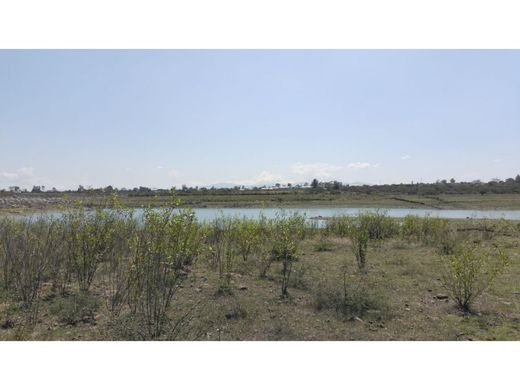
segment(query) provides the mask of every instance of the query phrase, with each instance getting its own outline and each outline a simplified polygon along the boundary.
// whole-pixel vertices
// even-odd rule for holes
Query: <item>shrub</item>
[[[25,308],[30,308],[38,299],[41,286],[50,260],[56,256],[57,249],[61,242],[58,240],[59,222],[52,220],[48,220],[39,216],[36,220],[27,219],[12,221],[3,227],[4,233],[2,237],[2,266],[4,273],[4,288],[12,289],[18,298],[22,301]]]
[[[267,277],[267,274],[271,266],[273,261],[273,257],[272,255],[270,246],[268,244],[264,244],[260,249],[257,259],[257,263],[259,272],[259,278],[263,278]]]
[[[132,243],[136,235],[139,228],[132,211],[118,210],[116,219],[114,222],[109,251],[107,255],[105,287],[106,305],[109,311],[115,315],[119,315],[128,298],[130,283],[131,260],[134,249]]]
[[[423,243],[430,245],[434,245],[446,239],[446,237],[449,233],[449,222],[447,219],[427,216],[422,218],[422,230],[421,234]]]
[[[357,225],[362,229],[366,231],[370,240],[374,240],[381,241],[385,239],[390,238],[397,234],[398,230],[397,224],[383,212],[376,211],[374,212],[362,212],[357,217]]]
[[[237,227],[234,219],[221,217],[216,219],[213,222],[209,231],[207,239],[210,256],[210,262],[218,271],[219,284],[217,294],[227,294],[231,293],[230,283],[231,281],[231,274],[234,264],[235,258],[238,252],[236,244],[237,238]]]
[[[514,236],[518,234],[518,225],[517,225],[512,221],[507,220],[502,218],[497,222],[495,231],[497,235],[510,236]]]
[[[149,208],[144,210],[142,226],[138,230],[133,243],[134,249],[131,261],[129,303],[134,313],[142,323],[141,334],[144,339],[154,339],[160,337],[170,322],[167,313],[175,293],[182,282],[188,275],[192,265],[200,250],[200,239],[194,213],[190,210],[176,209],[175,205],[157,210]]]
[[[456,249],[460,243],[460,238],[453,232],[448,232],[439,238],[437,244],[438,250],[441,255],[453,255]]]
[[[107,260],[107,256],[110,252],[111,235],[113,231],[114,217],[111,213],[97,208],[94,212],[88,212],[83,208],[68,212],[65,217],[67,233],[66,237],[68,253],[72,268],[81,291],[86,292],[89,290],[94,278],[96,272],[100,263]]]
[[[403,220],[400,227],[400,234],[402,239],[409,241],[414,241],[418,242],[422,240],[422,225],[421,221],[419,217],[414,215],[406,215]]]
[[[14,221],[4,217],[0,219],[0,266],[2,274],[2,287],[8,291],[10,287],[12,282],[12,257],[8,250],[10,237],[13,233],[15,231],[14,226]]]
[[[256,249],[260,242],[260,229],[261,227],[258,221],[244,218],[236,221],[236,245],[237,245],[239,254],[241,255],[244,262],[247,262],[248,258],[252,251]]]
[[[487,248],[481,247],[473,243],[465,243],[455,250],[453,255],[445,257],[446,269],[442,279],[444,285],[461,310],[466,312],[470,311],[471,306],[476,299],[484,292],[493,281],[503,270],[509,260],[501,248],[496,246],[491,249]]]
[[[344,216],[335,216],[330,218],[326,220],[325,225],[325,229],[326,231],[341,237],[345,237],[348,236],[352,226],[356,223],[354,217],[342,215]]]
[[[271,242],[271,257],[273,261],[282,261],[282,267],[281,298],[288,298],[288,286],[293,264],[298,258],[298,242],[302,239],[304,232],[304,218],[296,214],[290,216],[280,213],[274,221]]]
[[[356,259],[359,271],[364,272],[366,271],[366,256],[369,234],[367,230],[361,226],[356,227],[352,227],[350,231],[350,236],[352,243],[351,249]]]
[[[437,245],[443,241],[450,233],[449,226],[449,222],[447,219],[428,216],[421,217],[413,215],[407,215],[403,220],[400,227],[400,232],[401,238],[410,241],[420,242],[427,245]]]

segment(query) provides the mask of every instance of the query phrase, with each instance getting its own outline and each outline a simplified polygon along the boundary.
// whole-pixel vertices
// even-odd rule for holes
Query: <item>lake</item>
[[[387,216],[401,218],[407,215],[415,215],[420,217],[429,216],[453,219],[465,219],[469,218],[478,219],[497,219],[520,220],[520,210],[444,210],[422,209],[392,208],[358,208],[336,207],[312,207],[310,208],[285,208],[284,210],[289,213],[297,212],[309,218],[324,218],[342,215],[354,216],[361,212],[372,211],[378,211],[386,213]],[[268,218],[273,218],[283,209],[277,208],[192,208],[199,221],[210,221],[220,216],[233,217],[238,217],[257,218],[262,214]],[[62,213],[55,211],[49,211],[42,213],[38,212],[31,215],[45,214],[50,216],[57,217]],[[140,209],[136,209],[137,217],[143,211]]]
[[[443,210],[421,209],[391,208],[344,208],[339,207],[335,208],[284,208],[289,213],[297,212],[304,215],[308,218],[324,218],[342,215],[354,216],[365,211],[376,211],[385,212],[387,216],[401,218],[407,215],[443,217],[453,219],[465,219],[469,218],[480,219],[499,219],[520,220],[520,210]],[[210,221],[221,215],[227,216],[257,218],[262,214],[268,218],[275,217],[282,209],[270,208],[194,208],[193,210],[200,221]]]

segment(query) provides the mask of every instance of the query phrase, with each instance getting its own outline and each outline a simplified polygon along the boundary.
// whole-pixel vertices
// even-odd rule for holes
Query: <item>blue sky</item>
[[[130,187],[142,185],[165,188],[184,184],[201,186],[224,182],[253,185],[275,182],[305,182],[314,178],[347,182],[390,183],[444,179],[470,180],[513,177],[520,172],[520,51],[285,51],[18,51],[0,50],[0,187],[42,185],[64,189],[80,185]]]

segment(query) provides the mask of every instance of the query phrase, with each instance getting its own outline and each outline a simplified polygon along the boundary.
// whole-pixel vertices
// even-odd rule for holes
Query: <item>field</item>
[[[409,195],[403,194],[396,195],[384,194],[363,194],[348,192],[340,192],[301,190],[250,190],[244,191],[220,190],[212,193],[205,193],[201,191],[190,193],[180,191],[176,194],[184,206],[193,207],[215,207],[222,208],[245,207],[318,207],[322,206],[333,207],[411,208],[452,209],[520,210],[520,195],[515,193],[509,194],[444,194],[432,196]],[[71,192],[73,193],[24,193],[18,194],[0,193],[0,214],[13,214],[28,213],[38,210],[58,209],[64,206],[73,206],[80,203],[84,206],[91,207],[102,206],[110,203],[112,195],[108,194]],[[123,194],[119,195],[120,202],[127,207],[140,207],[144,205],[163,206],[169,204],[170,196],[167,191],[166,194],[155,194],[150,196]]]
[[[28,222],[0,218],[0,339],[5,340],[520,340],[520,226],[519,222],[472,220],[457,221],[429,218],[392,219],[376,213],[330,219],[323,229],[297,215],[282,213],[274,220],[221,219],[209,224],[199,224],[187,210],[178,213],[174,208],[149,209],[139,224],[134,220],[130,209],[116,208],[111,211],[98,211],[88,214],[81,209],[70,209],[63,220],[44,219]],[[471,296],[466,305],[460,299],[468,290]]]

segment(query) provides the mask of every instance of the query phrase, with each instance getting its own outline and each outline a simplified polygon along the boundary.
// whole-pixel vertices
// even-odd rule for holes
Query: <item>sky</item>
[[[132,50],[128,51],[100,50],[0,50],[0,187],[43,185],[48,188],[75,189],[79,186],[151,187],[208,186],[218,183],[257,185],[276,183],[301,183],[314,179],[368,184],[423,182],[454,178],[458,181],[513,177],[520,173],[520,50],[486,51],[311,50],[303,51],[279,50]]]

